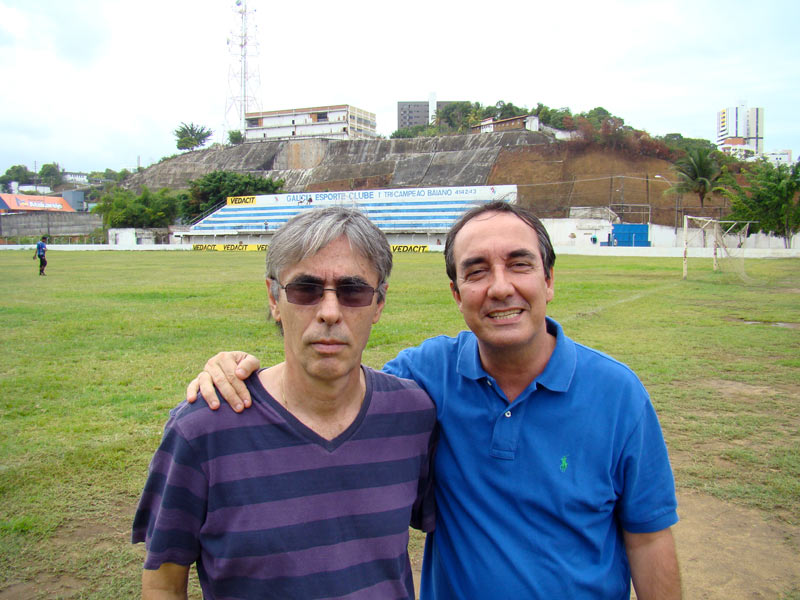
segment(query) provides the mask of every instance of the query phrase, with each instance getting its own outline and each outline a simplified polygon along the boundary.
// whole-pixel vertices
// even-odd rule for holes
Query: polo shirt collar
[[[556,345],[545,369],[539,376],[534,383],[555,392],[564,392],[568,390],[576,368],[577,355],[575,343],[565,335],[559,323],[547,316],[546,323],[547,331],[556,336]],[[485,378],[494,380],[485,370],[481,364],[476,336],[471,332],[463,332],[463,343],[459,345],[457,361],[457,372],[464,377],[475,380]]]

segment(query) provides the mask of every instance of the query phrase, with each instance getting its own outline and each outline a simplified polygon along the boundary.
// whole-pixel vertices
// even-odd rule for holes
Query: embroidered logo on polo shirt
[[[561,462],[560,467],[561,473],[566,472],[568,465],[567,459],[568,455],[565,455],[561,457]]]

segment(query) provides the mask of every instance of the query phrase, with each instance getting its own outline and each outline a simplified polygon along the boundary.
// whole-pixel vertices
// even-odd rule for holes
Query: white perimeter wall
[[[683,255],[683,229],[657,225],[650,226],[651,247],[618,247],[601,246],[600,242],[608,240],[612,225],[606,221],[589,219],[544,219],[543,222],[549,233],[557,254],[576,254],[606,256],[633,256],[678,257]],[[744,256],[752,258],[781,257],[800,257],[800,234],[794,235],[791,249],[785,249],[782,238],[755,233],[745,240],[742,246]],[[131,243],[116,245],[58,245],[48,244],[48,250],[82,251],[87,250],[192,250],[192,244],[135,244],[134,238]],[[446,232],[410,232],[406,233],[392,233],[387,236],[391,244],[428,245],[430,251],[443,251]],[[203,243],[232,243],[255,244],[269,243],[270,235],[243,233],[242,234],[209,236]],[[706,235],[706,247],[702,247],[702,236],[698,232],[690,238],[689,256],[711,257],[713,253],[713,234]],[[26,249],[32,251],[36,246],[32,245],[0,245],[0,250]],[[726,241],[731,250],[737,247],[738,236],[727,236]],[[591,242],[592,234],[597,236],[597,245]]]

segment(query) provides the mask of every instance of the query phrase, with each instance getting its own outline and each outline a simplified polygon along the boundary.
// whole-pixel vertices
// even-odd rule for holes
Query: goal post
[[[750,225],[758,222],[752,221],[724,220],[684,215],[683,232],[683,280],[688,278],[688,269],[689,249],[692,243],[697,247],[708,247],[708,238],[711,238],[713,266],[714,271],[720,270],[720,258],[736,259],[737,263],[743,262],[744,255],[742,247],[748,235]],[[743,265],[739,264],[737,270],[742,276],[744,271]]]

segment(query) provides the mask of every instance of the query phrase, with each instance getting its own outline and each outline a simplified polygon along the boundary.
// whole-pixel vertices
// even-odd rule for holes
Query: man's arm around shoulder
[[[680,577],[674,540],[671,529],[667,528],[656,532],[648,533],[638,533],[624,532],[624,537],[634,588],[638,600],[679,600],[682,596]]]
[[[142,600],[186,600],[187,596],[189,567],[172,563],[164,563],[156,570],[144,569],[142,577]]]

